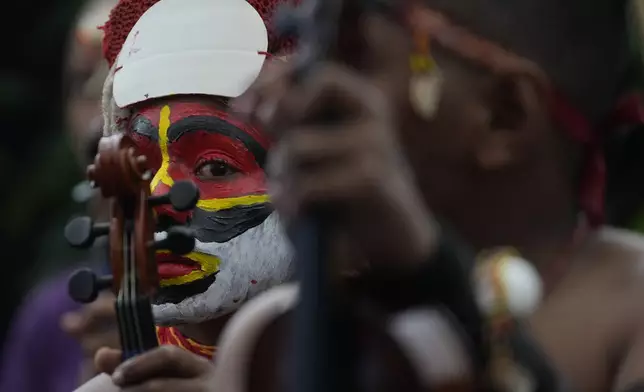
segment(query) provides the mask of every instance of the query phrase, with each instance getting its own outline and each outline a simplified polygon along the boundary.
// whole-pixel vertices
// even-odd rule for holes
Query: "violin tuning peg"
[[[199,189],[192,181],[182,181],[174,184],[169,193],[170,201],[174,209],[180,212],[191,210],[196,207],[200,196]]]
[[[65,238],[72,247],[79,248],[87,248],[93,245],[96,238],[109,234],[109,223],[102,223],[94,224],[93,220],[89,217],[77,217],[69,222],[65,228]]]
[[[175,183],[167,194],[158,196],[151,196],[148,200],[151,207],[170,204],[176,211],[181,212],[192,210],[196,206],[200,196],[198,187],[192,181],[180,181]]]
[[[110,275],[99,277],[91,270],[85,268],[77,271],[71,276],[68,282],[68,291],[71,298],[77,302],[82,303],[90,303],[97,299],[99,293],[112,285],[113,277]]]
[[[193,251],[195,244],[194,232],[189,228],[181,226],[176,226],[168,229],[166,238],[162,240],[155,242],[154,245],[155,250],[166,250],[176,255],[184,255]]]

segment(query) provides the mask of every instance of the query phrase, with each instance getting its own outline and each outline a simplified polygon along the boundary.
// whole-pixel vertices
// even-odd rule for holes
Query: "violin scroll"
[[[144,183],[149,183],[152,177],[148,167],[146,158],[136,154],[136,146],[131,138],[125,135],[114,135],[109,137],[105,137],[100,140],[98,148],[98,153],[93,164],[87,167],[87,177],[95,186],[100,188],[103,198],[126,197],[131,198],[137,196],[141,190],[149,194],[149,186],[145,190]]]
[[[164,238],[154,241],[154,234],[157,229],[152,208],[170,204],[176,211],[189,211],[195,207],[199,199],[199,190],[194,183],[187,181],[176,182],[166,195],[150,195],[150,184],[152,176],[145,157],[137,154],[136,145],[128,135],[116,135],[102,138],[99,143],[98,153],[93,164],[88,167],[87,174],[94,187],[100,188],[102,196],[111,202],[110,221],[103,223],[94,223],[90,217],[78,217],[70,221],[65,229],[65,237],[71,246],[77,248],[90,248],[98,237],[109,236],[110,263],[113,275],[101,277],[86,269],[78,271],[71,277],[68,286],[70,296],[75,300],[82,303],[89,303],[96,299],[100,291],[110,288],[117,294],[124,284],[131,284],[133,277],[136,282],[133,293],[149,296],[153,294],[158,286],[157,266],[154,257],[155,251],[166,250],[178,255],[184,255],[192,251],[195,245],[194,232],[187,227],[175,226],[166,230]]]

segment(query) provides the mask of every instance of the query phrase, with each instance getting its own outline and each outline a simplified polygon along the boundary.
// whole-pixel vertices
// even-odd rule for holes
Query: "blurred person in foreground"
[[[265,76],[237,107],[251,114],[275,140],[269,165],[274,183],[272,198],[282,218],[291,219],[310,207],[321,207],[340,216],[336,229],[348,233],[355,248],[375,266],[397,262],[401,268],[420,269],[434,256],[443,235],[432,213],[450,222],[475,250],[492,252],[494,262],[489,269],[490,279],[505,273],[504,264],[519,253],[539,271],[543,284],[544,300],[524,315],[534,341],[571,390],[633,392],[644,391],[644,274],[642,270],[644,238],[631,232],[603,226],[606,175],[603,148],[618,115],[627,115],[622,99],[628,56],[624,1],[582,1],[534,0],[515,2],[428,0],[418,7],[409,27],[375,16],[362,20],[371,68],[361,74],[335,63],[321,64],[308,81],[294,86],[290,71]],[[212,391],[214,366],[177,350],[159,348],[119,365],[112,375],[116,384],[133,391]],[[511,383],[507,391],[533,390],[531,376],[515,365],[514,351],[500,351],[495,359],[504,364],[494,381]],[[409,59],[431,56],[431,68],[411,68]],[[330,111],[347,123],[321,123],[320,116]],[[627,120],[641,121],[641,112],[634,111]],[[410,27],[418,36],[413,41],[408,33]],[[431,52],[422,42],[432,41]]]
[[[532,0],[512,2],[425,0],[409,18],[414,40],[409,40],[400,27],[377,16],[364,25],[373,60],[380,60],[382,66],[360,74],[334,63],[322,64],[308,82],[293,86],[291,73],[270,77],[247,97],[246,107],[276,140],[273,155],[275,182],[273,200],[282,217],[291,218],[314,206],[349,218],[337,223],[337,229],[350,233],[356,248],[364,252],[374,266],[394,260],[412,270],[427,263],[438,248],[443,232],[437,227],[434,214],[450,223],[475,250],[493,255],[491,268],[483,274],[496,283],[510,260],[520,254],[538,270],[543,284],[543,300],[523,315],[533,341],[560,376],[560,390],[644,392],[644,238],[636,233],[605,226],[607,174],[604,150],[608,141],[627,124],[642,124],[641,96],[631,96],[627,75],[630,70],[626,16],[627,1],[584,1]],[[534,390],[534,376],[516,363],[519,348],[503,354],[492,350],[491,359],[498,391]],[[119,369],[119,375],[136,373],[152,361],[152,355]],[[347,120],[343,125],[332,127],[319,122],[320,113],[330,113]],[[410,67],[410,60],[431,53],[431,67]],[[508,293],[501,289],[497,298],[526,292]],[[494,311],[489,324],[494,330]]]
[[[116,335],[111,318],[107,318],[107,324],[99,327],[100,315],[111,310],[104,306],[106,300],[102,299],[86,312],[74,313],[82,309],[69,298],[67,287],[69,271],[46,280],[29,293],[16,314],[5,344],[0,371],[0,392],[68,392],[78,384],[84,356],[91,359],[94,353],[91,347],[115,346],[110,339]],[[84,166],[93,159],[102,129],[100,102],[103,80],[108,71],[101,64],[100,42],[103,35],[98,28],[107,18],[113,0],[93,0],[84,9],[78,21],[71,40],[66,65],[66,113],[68,136],[80,165]],[[71,192],[75,202],[87,204],[91,214],[100,220],[104,214],[104,206],[85,183],[81,183]],[[98,269],[105,265],[104,244],[89,251],[87,262]],[[101,327],[101,331],[83,338],[82,345],[68,333],[79,331],[81,324],[91,324],[94,329]]]

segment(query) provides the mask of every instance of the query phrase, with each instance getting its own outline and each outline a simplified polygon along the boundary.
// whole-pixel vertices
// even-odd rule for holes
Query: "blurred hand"
[[[370,262],[388,262],[415,263],[425,261],[434,247],[435,230],[434,221],[415,185],[414,178],[398,143],[396,118],[398,109],[392,97],[396,97],[401,73],[401,53],[392,53],[391,26],[381,19],[375,18],[368,23],[364,33],[369,47],[368,58],[379,59],[368,73],[359,73],[331,63],[322,64],[299,84],[293,83],[294,77],[290,63],[275,63],[268,67],[254,86],[233,104],[234,109],[259,124],[276,142],[270,153],[268,169],[272,200],[281,216],[289,223],[302,212],[315,208],[333,216],[332,221],[342,231],[346,231],[351,239]],[[330,112],[334,122],[327,122]],[[388,56],[399,56],[394,61]]]
[[[61,328],[66,332],[78,339],[86,358],[92,360],[99,349],[103,347],[120,348],[120,344],[116,319],[114,304],[115,299],[112,293],[104,292],[92,303],[84,306],[78,311],[65,314],[61,317]]]
[[[108,348],[100,349],[96,356],[96,366],[99,371],[111,374],[114,384],[131,392],[174,392],[179,391],[202,392],[212,391],[214,366],[211,361],[176,346],[164,345],[122,363],[121,362],[122,351]]]

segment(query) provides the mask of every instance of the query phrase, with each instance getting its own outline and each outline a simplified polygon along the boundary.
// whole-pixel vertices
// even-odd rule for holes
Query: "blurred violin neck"
[[[124,272],[120,290],[117,297],[116,306],[121,343],[123,350],[123,359],[125,360],[141,354],[158,346],[156,331],[152,309],[151,299],[148,294],[143,292],[137,268],[136,255],[132,246],[132,227],[126,227],[123,251]]]

